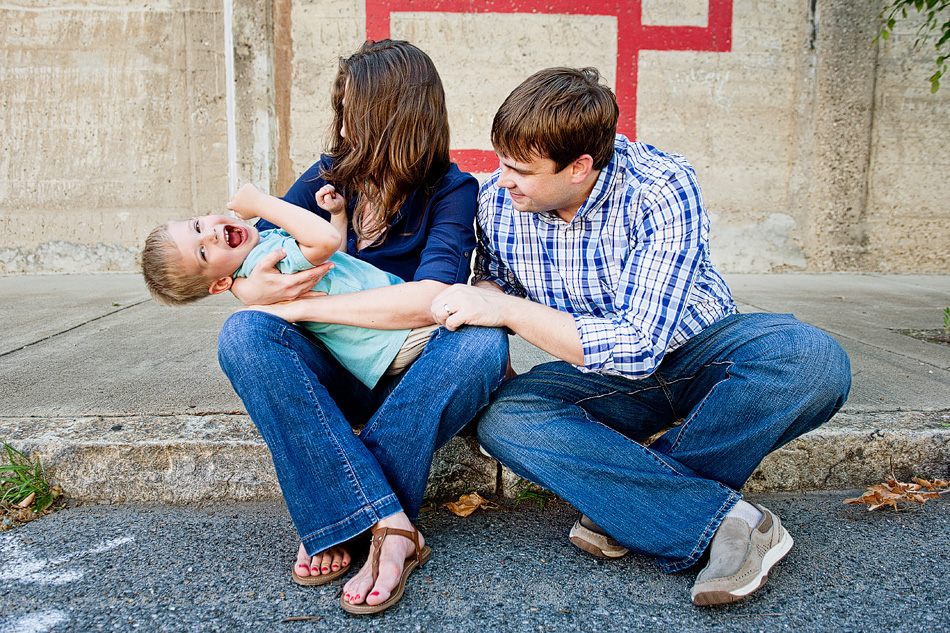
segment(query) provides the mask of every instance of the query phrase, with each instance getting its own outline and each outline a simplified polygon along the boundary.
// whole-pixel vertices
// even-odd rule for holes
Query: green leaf
[[[35,493],[33,505],[35,511],[40,512],[53,503],[62,492],[57,489],[52,489],[43,477],[41,461],[37,458],[34,462],[5,442],[3,446],[9,463],[0,465],[0,471],[3,475],[0,479],[0,503],[8,502],[16,504],[27,498],[30,494]]]

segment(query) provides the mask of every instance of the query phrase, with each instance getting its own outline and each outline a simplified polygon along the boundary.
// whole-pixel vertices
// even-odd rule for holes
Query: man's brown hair
[[[147,238],[142,254],[142,271],[147,288],[155,300],[168,306],[181,306],[209,295],[210,281],[201,276],[187,276],[180,264],[180,253],[168,230],[168,224],[154,228]]]
[[[590,154],[593,159],[593,169],[601,169],[609,163],[613,155],[619,109],[614,93],[600,81],[599,72],[594,68],[579,69],[556,67],[537,72],[512,91],[494,117],[490,139],[497,154],[522,162],[529,162],[537,157],[553,160],[558,172],[583,154]]]
[[[366,42],[352,57],[341,59],[331,98],[334,114],[330,154],[335,161],[324,177],[344,192],[348,200],[357,200],[351,225],[361,239],[380,237],[409,196],[417,191],[432,188],[450,167],[448,114],[441,79],[431,59],[422,51],[407,41],[384,40],[377,42]],[[368,222],[371,236],[364,235],[365,224],[360,220],[367,202],[371,203],[374,216]],[[340,127],[345,127],[346,137],[340,135]]]

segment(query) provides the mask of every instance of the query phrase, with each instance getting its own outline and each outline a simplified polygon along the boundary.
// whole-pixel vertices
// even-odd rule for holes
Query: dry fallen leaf
[[[460,496],[458,502],[450,502],[443,505],[454,514],[463,517],[467,517],[480,508],[489,508],[495,505],[481,497],[478,493],[471,493]]]
[[[316,622],[322,620],[322,616],[302,616],[288,617],[281,620],[281,623],[298,622]]]
[[[28,508],[34,501],[36,496],[36,492],[31,492],[29,495],[18,503],[13,506],[20,509]]]
[[[889,477],[885,483],[869,486],[866,492],[859,497],[845,500],[844,504],[858,504],[863,503],[868,505],[868,510],[875,510],[885,506],[890,506],[897,510],[898,502],[915,503],[925,503],[927,499],[940,498],[941,494],[948,492],[948,482],[941,480],[928,481],[918,477],[913,478],[914,483],[908,483],[900,482],[893,477]],[[919,492],[925,488],[926,492]]]
[[[939,488],[946,488],[950,485],[947,481],[941,480],[936,480],[932,482],[922,479],[918,477],[914,477],[913,480],[916,483],[920,485],[928,490],[935,490]]]

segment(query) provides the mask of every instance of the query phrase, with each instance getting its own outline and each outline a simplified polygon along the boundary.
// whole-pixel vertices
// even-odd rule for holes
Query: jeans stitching
[[[577,406],[581,403],[608,397],[619,394],[630,396],[662,388],[659,386],[650,386],[630,391],[615,389],[607,393],[593,395],[582,398],[574,402]]]
[[[368,438],[379,426],[383,417],[379,412],[387,407],[387,403],[400,388],[402,384],[401,379],[431,350],[430,344],[435,338],[443,335],[445,328],[439,328],[431,334],[419,356],[402,373],[400,377],[400,381],[380,404],[380,405],[371,417],[369,422],[365,425],[360,434],[361,439]]]
[[[390,494],[376,501],[363,506],[342,520],[301,537],[302,541],[309,539],[316,538],[326,533],[350,522],[361,515],[371,512],[371,519],[374,524],[379,522],[380,518],[376,506],[395,501],[398,505],[398,500],[394,494]],[[343,539],[347,540],[353,536]]]
[[[647,451],[648,454],[671,471],[678,476],[683,477],[691,478],[690,476],[680,472],[664,460],[661,456],[662,454],[639,442],[620,433],[621,436],[631,441],[640,446]]]
[[[667,399],[667,403],[677,420],[680,416],[673,400],[672,395],[669,389],[669,385],[672,384],[664,380],[658,372],[655,372],[654,376]]]
[[[661,570],[666,573],[670,573],[688,568],[696,562],[709,545],[723,519],[728,512],[742,498],[740,494],[724,486],[722,487],[730,492],[730,494],[714,516],[708,522],[695,546],[688,556],[681,560],[671,563],[661,564]],[[716,529],[712,529],[714,525]]]
[[[693,410],[690,416],[681,424],[674,440],[670,446],[670,452],[674,451],[677,447],[691,423],[700,413],[707,401],[718,386],[731,377],[727,368],[725,376],[714,384],[706,393],[702,400]],[[725,365],[730,368],[734,363],[730,361],[718,361],[704,366],[704,368],[719,365]],[[679,380],[691,380],[696,375],[685,378]]]
[[[577,405],[583,402],[604,398],[619,394],[628,395],[632,395],[656,389],[659,387],[655,386],[644,386],[631,390],[607,387],[611,391],[587,396],[573,402]],[[550,375],[556,378],[560,378],[564,375],[561,372],[549,370],[542,370],[538,371],[533,369],[525,375],[533,374],[532,379],[539,385],[545,385],[558,387],[562,386],[562,382],[558,380],[546,379],[542,376]],[[569,377],[565,383],[569,386],[574,386]],[[582,374],[593,373],[596,372],[578,372]],[[620,377],[628,381],[632,380],[624,377]]]
[[[317,416],[324,431],[330,438],[336,451],[344,466],[355,493],[361,498],[364,506],[372,504],[368,499],[359,481],[354,472],[351,464],[345,451],[343,451],[335,434],[327,423],[326,416],[320,403],[314,392],[312,382],[308,379],[299,355],[291,346],[286,344],[285,337],[287,326],[281,328],[279,336],[285,347],[289,351],[300,380],[301,379],[313,405],[313,411]]]

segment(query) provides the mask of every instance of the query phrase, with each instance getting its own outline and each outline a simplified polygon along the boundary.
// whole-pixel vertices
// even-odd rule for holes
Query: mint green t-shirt
[[[297,323],[314,334],[343,366],[368,387],[373,388],[393,360],[408,336],[410,330],[377,330],[345,325],[310,322]],[[313,287],[314,291],[324,292],[331,295],[342,294],[403,283],[402,279],[343,252],[336,252],[329,259],[335,266]],[[276,265],[281,273],[292,273],[315,267],[304,256],[293,236],[281,229],[261,231],[259,243],[254,247],[233,277],[246,277],[264,256],[280,248],[286,249],[286,257]]]

